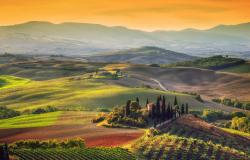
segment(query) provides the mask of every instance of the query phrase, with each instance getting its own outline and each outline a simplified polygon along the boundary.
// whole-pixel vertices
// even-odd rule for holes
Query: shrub
[[[93,123],[97,123],[101,122],[106,118],[107,114],[102,112],[103,113],[100,113],[94,118],[92,120]]]
[[[224,113],[222,111],[210,110],[207,109],[203,111],[202,117],[206,120],[211,122],[215,121],[219,119],[225,119]]]
[[[10,109],[6,107],[0,107],[0,119],[3,119],[15,117],[20,115],[20,112],[16,111],[12,109]]]
[[[231,128],[234,129],[239,130],[245,132],[250,133],[250,119],[247,117],[235,117],[232,119]]]
[[[242,112],[233,112],[232,115],[233,119],[235,117],[246,117],[246,114]]]
[[[147,130],[146,133],[147,137],[153,137],[160,134],[160,131],[156,129],[152,128],[151,128]]]
[[[39,114],[51,112],[54,112],[58,110],[57,108],[49,106],[48,106],[44,108],[38,108],[32,111],[32,114]]]

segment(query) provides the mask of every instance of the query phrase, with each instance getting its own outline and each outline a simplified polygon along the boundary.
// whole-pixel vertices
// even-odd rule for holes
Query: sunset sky
[[[56,23],[67,22],[74,22],[95,23],[113,26],[117,25],[146,30],[178,30],[186,28],[196,28],[203,29],[212,27],[219,24],[235,24],[247,22],[250,22],[250,0],[170,0],[92,0],[0,0],[0,25],[6,25],[26,22],[27,21],[48,21]]]

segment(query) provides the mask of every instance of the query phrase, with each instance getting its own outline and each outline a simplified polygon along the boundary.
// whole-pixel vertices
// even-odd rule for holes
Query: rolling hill
[[[200,159],[205,160],[212,159],[216,160],[225,159],[238,159],[245,160],[249,159],[249,151],[250,139],[247,137],[232,134],[224,131],[212,125],[207,123],[202,120],[191,115],[186,115],[167,125],[163,127],[161,134],[156,136],[150,137],[145,136],[136,141],[130,146],[132,151],[141,159],[188,159]]]
[[[168,100],[172,102],[175,96],[177,96],[181,103],[188,103],[194,108],[198,109],[202,109],[203,104],[196,100],[191,95],[173,92],[167,92],[154,89],[144,88],[138,88],[128,87],[117,85],[112,81],[120,81],[118,80],[107,79],[103,82],[99,79],[89,79],[87,75],[85,76],[78,76],[66,78],[61,78],[44,81],[33,81],[25,85],[7,89],[0,90],[0,105],[12,108],[18,110],[30,110],[41,107],[53,106],[63,110],[96,110],[99,108],[106,108],[110,109],[117,105],[124,105],[128,99],[135,99],[138,95],[144,102],[148,98],[152,98],[162,94],[166,96]]]
[[[86,57],[87,60],[91,62],[100,62],[111,63],[109,62],[115,63],[113,62],[120,63],[125,63],[144,64],[166,64],[191,60],[193,60],[197,58],[195,57],[184,54],[171,51],[160,48],[147,46],[145,47],[137,48],[108,53],[94,56]]]
[[[232,55],[238,57],[243,55],[241,53],[250,51],[249,41],[250,23],[228,26],[219,26],[206,30],[202,30],[188,29],[180,31],[162,31],[148,32],[130,29],[118,26],[116,27],[109,27],[97,24],[77,23],[67,23],[55,24],[48,22],[28,22],[26,23],[9,26],[4,26],[0,27],[0,43],[2,44],[0,47],[0,53],[4,53],[7,52],[15,54],[38,54],[48,55],[52,54],[75,55],[92,55],[98,52],[111,51],[120,49],[137,48],[143,46],[154,46],[178,52],[190,54],[196,56],[205,56],[219,53]]]

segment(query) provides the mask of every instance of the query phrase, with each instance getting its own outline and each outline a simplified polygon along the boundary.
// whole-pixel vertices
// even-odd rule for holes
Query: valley
[[[127,149],[131,155],[144,159],[170,159],[174,157],[190,158],[199,157],[212,157],[212,159],[227,159],[229,154],[236,159],[247,159],[249,154],[247,150],[249,141],[249,134],[244,132],[233,129],[225,128],[225,123],[229,123],[231,119],[216,120],[211,123],[204,122],[204,113],[211,110],[222,111],[225,117],[238,112],[249,115],[250,111],[213,102],[213,98],[236,98],[242,102],[249,102],[249,87],[250,79],[247,68],[242,72],[235,72],[231,69],[248,63],[224,68],[220,70],[214,70],[192,66],[172,66],[145,64],[139,64],[120,62],[90,62],[81,60],[74,57],[56,57],[30,56],[26,57],[9,55],[4,55],[5,60],[0,65],[1,80],[0,97],[0,105],[20,113],[20,115],[0,120],[0,142],[14,145],[20,141],[39,140],[40,142],[54,139],[58,142],[76,138],[82,138],[88,150],[95,149],[99,147],[121,147]],[[96,116],[101,114],[110,115],[115,112],[114,108],[124,106],[127,100],[135,101],[138,96],[143,113],[146,109],[148,101],[154,102],[159,95],[164,96],[168,104],[174,104],[177,98],[179,105],[188,104],[190,114],[185,115],[159,128],[159,134],[145,138],[155,122],[150,121],[146,127],[140,127],[112,124],[107,125],[106,121],[99,123],[92,123]],[[11,151],[11,154],[21,157],[33,154],[33,150],[20,149]],[[67,155],[73,153],[68,149],[64,149],[63,154]],[[45,154],[43,148],[38,150],[36,154]],[[81,155],[82,148],[71,156]],[[57,154],[63,150],[53,150],[48,150]],[[230,141],[226,141],[222,136],[227,137]],[[194,145],[198,148],[187,149]],[[211,138],[203,138],[210,134]],[[203,119],[198,118],[193,116],[203,117]],[[184,149],[181,145],[188,146]],[[158,145],[160,147],[152,147]]]

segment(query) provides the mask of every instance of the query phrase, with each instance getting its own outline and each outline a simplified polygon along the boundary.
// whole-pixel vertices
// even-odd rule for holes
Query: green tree
[[[125,115],[127,118],[130,114],[130,108],[131,100],[128,100],[125,107]]]
[[[187,115],[189,112],[189,107],[187,102],[186,104],[186,108],[185,111]]]
[[[185,109],[184,104],[182,104],[181,109],[181,114],[184,114],[185,113]]]
[[[177,106],[178,104],[177,97],[175,96],[174,102],[174,106]]]

